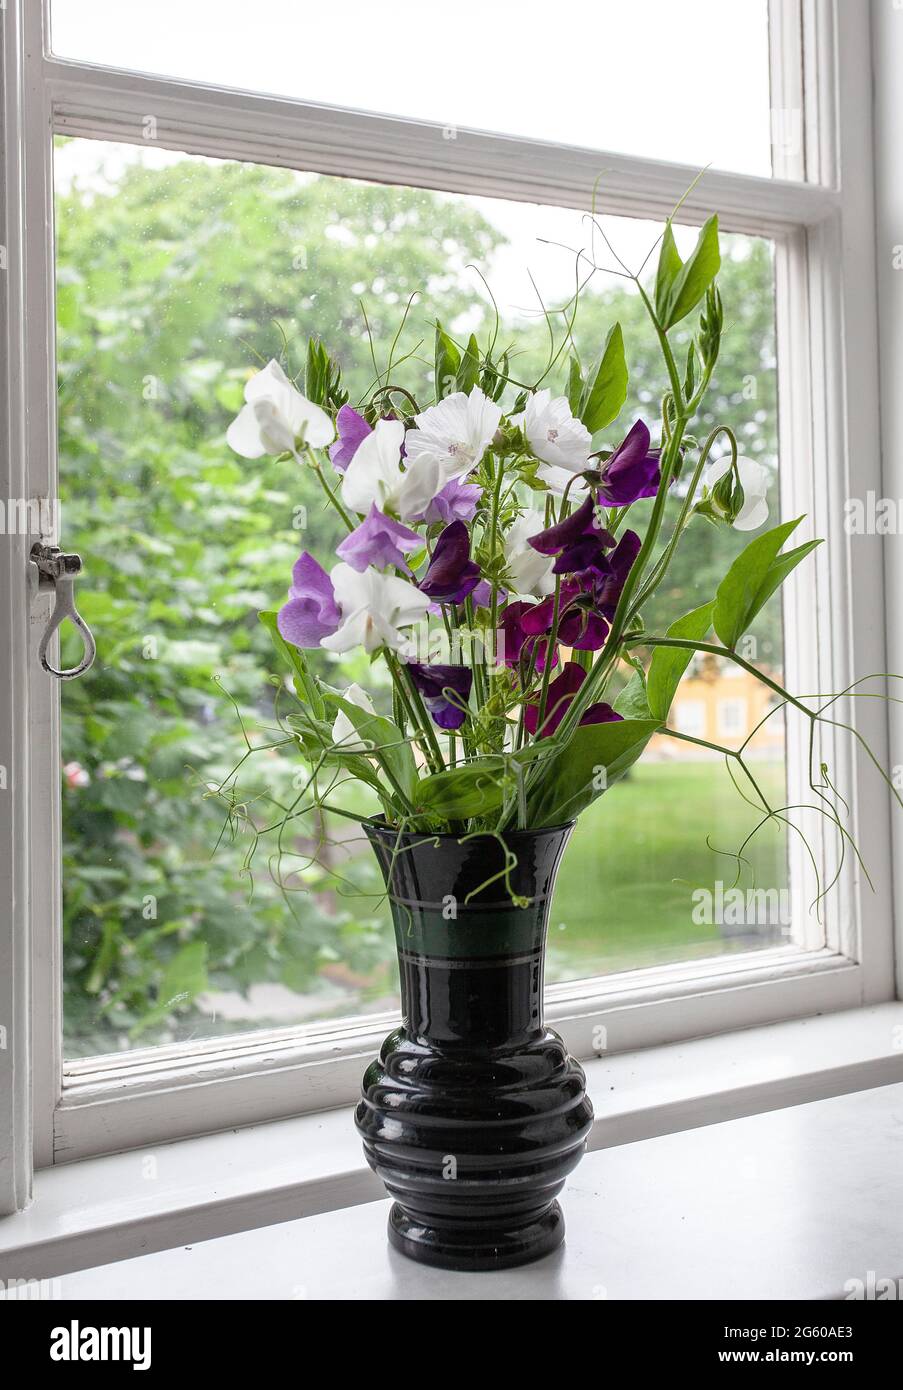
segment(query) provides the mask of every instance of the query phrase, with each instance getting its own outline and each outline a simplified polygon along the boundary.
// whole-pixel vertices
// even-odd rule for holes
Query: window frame
[[[786,665],[790,686],[808,690],[814,671],[826,678],[818,688],[842,688],[857,671],[886,671],[881,545],[863,545],[854,564],[836,524],[852,475],[860,491],[880,483],[868,7],[823,0],[770,0],[773,108],[805,111],[803,147],[786,153],[781,179],[711,170],[682,203],[681,221],[698,224],[716,207],[724,229],[769,237],[776,245],[780,450],[795,463],[781,472],[784,514],[810,509],[816,534],[833,536],[803,580],[796,574],[786,585],[785,612],[798,639]],[[181,151],[379,181],[586,209],[600,166],[606,173],[606,212],[660,220],[668,214],[699,171],[685,166],[467,130],[446,141],[438,124],[352,111],[72,62],[49,54],[49,1],[7,0],[3,15],[7,151],[3,174],[11,257],[3,313],[24,370],[9,373],[8,496],[53,497],[56,484],[52,135],[61,134],[141,144],[144,117],[156,118],[156,144]],[[4,551],[11,603],[0,611],[13,657],[0,685],[0,716],[5,715],[18,770],[17,819],[0,825],[0,888],[12,909],[0,928],[0,964],[11,958],[9,1016],[17,1018],[15,1085],[7,1066],[0,1087],[0,1140],[8,1127],[17,1143],[14,1181],[0,1187],[0,1211],[21,1205],[31,1155],[37,1166],[345,1103],[357,1094],[361,1070],[395,1017],[374,1016],[64,1063],[60,1054],[59,691],[38,669],[22,601],[28,537]],[[546,1014],[578,1057],[598,1056],[599,1027],[616,1051],[887,1000],[894,996],[889,810],[876,795],[863,760],[839,745],[834,761],[842,786],[853,789],[854,833],[867,848],[876,898],[851,866],[827,905],[825,928],[807,925],[796,945],[550,986]],[[855,723],[883,759],[887,752],[887,715],[876,701],[859,702]],[[32,605],[30,631],[40,633],[46,599]],[[794,915],[808,924],[807,904],[799,900]],[[791,740],[787,764],[802,766]]]

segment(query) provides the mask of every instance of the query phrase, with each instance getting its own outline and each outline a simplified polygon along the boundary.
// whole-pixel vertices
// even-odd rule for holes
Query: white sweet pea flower
[[[251,459],[290,451],[297,457],[299,443],[319,448],[329,445],[335,439],[335,428],[329,416],[294,387],[279,364],[273,359],[247,382],[244,393],[246,403],[227,431],[227,443],[240,456]]]
[[[426,462],[437,467],[441,479],[440,488],[452,480],[464,477],[478,465],[497,430],[502,416],[502,409],[490,399],[475,385],[469,393],[454,392],[415,417],[416,428],[408,432],[405,441],[405,452],[410,465],[419,466]]]
[[[554,592],[555,580],[553,573],[554,557],[542,555],[529,546],[528,539],[538,534],[546,528],[544,515],[541,511],[534,509],[520,515],[508,529],[504,539],[504,549],[507,567],[515,592],[522,595],[543,596]]]
[[[768,514],[767,493],[770,475],[767,469],[755,460],[744,456],[737,456],[737,467],[744,496],[743,504],[732,524],[734,528],[742,531],[755,530],[767,520]],[[727,454],[711,462],[706,469],[703,479],[704,486],[711,492],[714,487],[731,469],[731,456]]]
[[[380,511],[391,511],[403,521],[421,516],[443,485],[437,464],[426,458],[413,463],[408,457],[406,468],[402,467],[401,447],[406,441],[404,425],[399,421],[379,420],[370,434],[360,443],[343,476],[341,491],[342,499],[346,506],[361,514],[367,514],[374,503]]]
[[[367,752],[371,747],[360,738],[354,725],[348,715],[341,708],[337,714],[332,730],[333,743],[344,752]],[[342,698],[347,702],[356,706],[371,715],[375,715],[376,711],[368,694],[357,683],[352,683],[342,693]]]
[[[401,578],[379,572],[370,565],[362,574],[343,562],[331,569],[330,577],[341,616],[341,624],[334,634],[322,638],[320,644],[323,648],[340,653],[361,645],[368,654],[384,645],[405,657],[413,652],[413,644],[398,630],[413,624],[423,618],[430,604],[430,599],[413,584]]]
[[[591,435],[584,425],[572,415],[566,396],[552,398],[550,390],[544,389],[531,395],[522,414],[512,419],[511,423],[523,429],[533,454],[548,468],[540,468],[537,473],[557,491],[561,491],[571,477],[587,468],[592,445]],[[569,476],[561,480],[561,470],[565,470]],[[578,488],[575,483],[570,495]]]

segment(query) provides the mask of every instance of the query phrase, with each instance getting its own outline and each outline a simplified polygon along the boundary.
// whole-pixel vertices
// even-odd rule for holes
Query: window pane
[[[630,0],[576,0],[551,12],[545,0],[511,0],[507,3],[461,0],[453,7],[423,5],[422,0],[399,0],[379,19],[370,0],[344,0],[340,13],[330,6],[301,5],[292,0],[157,0],[150,6],[123,5],[121,0],[52,0],[53,48],[60,56],[248,90],[581,146],[766,175],[771,173],[767,0]]]
[[[78,602],[98,637],[98,661],[87,676],[62,688],[66,1051],[71,1055],[382,1010],[395,1003],[394,952],[374,865],[353,821],[302,822],[287,839],[287,902],[273,877],[272,836],[253,855],[247,817],[266,825],[273,805],[297,796],[298,765],[278,751],[254,755],[240,770],[232,809],[204,791],[221,784],[245,753],[237,709],[256,744],[272,741],[275,658],[255,615],[282,602],[293,562],[302,546],[328,560],[337,536],[306,473],[265,459],[252,463],[233,456],[223,438],[255,356],[278,354],[284,333],[293,363],[315,331],[339,354],[351,393],[366,391],[374,375],[360,303],[365,302],[377,361],[384,361],[410,295],[420,290],[395,354],[405,385],[425,391],[435,316],[459,332],[488,330],[492,309],[472,265],[479,264],[495,292],[505,331],[518,333],[521,372],[539,375],[548,347],[528,266],[547,305],[559,304],[573,292],[574,257],[560,247],[587,245],[587,221],[573,211],[374,185],[80,140],[59,141],[56,149],[60,459],[63,535],[87,562]],[[641,765],[583,817],[565,858],[550,936],[549,979],[566,980],[781,941],[786,842],[766,833],[746,852],[759,887],[774,891],[776,905],[732,919],[718,893],[733,882],[734,862],[712,851],[735,851],[755,820],[717,759],[699,747],[660,736]],[[726,236],[722,280],[727,322],[711,413],[696,429],[730,418],[747,453],[776,469],[772,258],[766,241]],[[618,317],[628,346],[632,393],[620,428],[641,412],[655,429],[663,376],[638,297],[621,280],[600,275],[587,289],[575,327],[581,350],[589,356]],[[693,737],[731,744],[765,712],[756,683],[698,661],[677,697],[674,726]],[[698,522],[649,618],[659,625],[709,598],[740,538]],[[605,229],[623,260],[638,267],[661,229],[649,224],[606,218]],[[748,657],[775,671],[781,664],[780,607],[772,603],[760,615]],[[761,785],[781,796],[783,734],[770,720],[754,748]],[[342,686],[355,679],[384,704],[388,694],[364,658],[344,659],[338,671],[322,653],[323,673]],[[677,228],[683,252],[696,233]]]

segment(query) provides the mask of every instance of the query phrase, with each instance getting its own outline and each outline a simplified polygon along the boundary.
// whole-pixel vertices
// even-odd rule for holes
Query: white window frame
[[[783,179],[710,171],[682,204],[681,221],[698,224],[715,208],[725,229],[775,240],[780,356],[779,417],[785,516],[809,511],[814,533],[832,537],[805,572],[786,585],[785,610],[797,644],[786,664],[790,688],[842,688],[858,673],[887,670],[881,543],[860,541],[854,565],[839,522],[846,494],[880,486],[869,6],[829,0],[771,0],[772,108],[805,110],[805,148],[784,155]],[[145,116],[155,116],[157,143],[176,150],[337,175],[586,209],[599,168],[605,167],[605,212],[656,220],[666,217],[698,172],[690,167],[459,129],[456,141],[442,140],[439,125],[101,68],[48,56],[48,0],[8,0],[2,12],[5,159],[0,182],[9,259],[0,309],[12,347],[0,386],[9,407],[0,495],[43,498],[56,495],[56,451],[51,143],[53,133],[142,144]],[[46,605],[42,599],[27,613],[24,566],[32,538],[20,537],[2,548],[0,621],[11,658],[0,675],[0,716],[14,793],[0,793],[0,1020],[9,1019],[7,1054],[0,1052],[0,1154],[0,1212],[23,1205],[36,1166],[347,1103],[357,1092],[362,1068],[394,1019],[390,1016],[266,1032],[64,1063],[60,1057],[58,687],[38,669],[33,650]],[[832,763],[856,810],[851,829],[867,850],[875,897],[850,864],[827,904],[825,928],[809,927],[796,945],[552,986],[547,992],[547,1016],[577,1056],[591,1058],[600,1023],[615,1051],[888,1000],[894,996],[890,813],[863,759],[841,742]],[[882,761],[888,753],[887,713],[879,701],[860,701],[852,714]]]

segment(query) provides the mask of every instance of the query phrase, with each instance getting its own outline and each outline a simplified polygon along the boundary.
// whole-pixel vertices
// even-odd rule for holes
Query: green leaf
[[[667,331],[691,312],[702,299],[718,272],[721,264],[718,233],[718,219],[716,214],[708,219],[701,229],[694,251],[673,278],[665,293],[659,316],[662,327]],[[677,252],[675,247],[671,256],[671,268]]]
[[[641,755],[651,737],[662,725],[656,719],[625,719],[616,722],[578,727],[573,736],[549,761],[542,779],[530,796],[528,807],[528,825],[536,828],[560,824],[573,819],[594,800],[617,781]]]
[[[667,718],[676,689],[693,655],[692,650],[681,648],[658,647],[654,649],[649,669],[647,685],[650,710],[653,716],[663,721]],[[670,637],[702,641],[711,629],[715,602],[711,601],[678,618],[667,630],[666,636]]]
[[[636,671],[615,699],[613,708],[626,719],[647,719],[651,717],[647,691],[646,679],[642,671]]]
[[[480,350],[476,337],[472,334],[460,362],[456,375],[455,384],[457,390],[468,394],[474,386],[478,384],[480,373]]]
[[[819,537],[789,551],[778,555],[769,570],[756,596],[755,606],[749,617],[749,622],[753,619],[770,596],[776,591],[797,565],[823,542]]]
[[[341,693],[324,684],[322,688],[324,695],[333,706],[346,714],[362,741],[373,749],[373,755],[390,776],[400,787],[408,801],[413,801],[418,781],[417,769],[412,749],[402,732],[393,721],[380,715],[372,714],[344,698]]]
[[[503,777],[504,761],[500,758],[486,758],[432,775],[420,781],[415,789],[414,802],[418,813],[449,820],[458,820],[488,814],[502,805],[506,790]]]
[[[276,649],[294,673],[293,684],[299,699],[309,705],[314,719],[322,720],[325,713],[325,704],[319,690],[316,678],[310,671],[306,659],[300,649],[285,641],[278,629],[277,614],[272,611],[263,611],[259,613],[259,620],[269,633]]]
[[[783,572],[776,577],[771,571],[781,547],[802,520],[801,516],[774,528],[750,542],[734,561],[717,590],[713,618],[714,629],[723,644],[733,650],[764,603],[786,576]],[[790,551],[790,556],[781,557],[783,562],[795,553]]]
[[[664,324],[668,309],[668,300],[673,283],[684,266],[676,246],[670,218],[666,224],[660,250],[655,289],[655,299],[656,315],[662,325]]]
[[[626,399],[628,382],[628,372],[620,323],[615,323],[608,335],[603,353],[594,371],[590,373],[583,390],[579,417],[591,434],[603,429],[617,417]]]
[[[157,1002],[138,1022],[130,1031],[130,1036],[133,1040],[149,1028],[166,1019],[178,1008],[184,1008],[208,988],[207,955],[207,944],[203,941],[194,941],[183,946],[165,967],[158,991]]]
[[[457,389],[457,375],[461,360],[461,353],[437,321],[435,347],[435,388],[437,401]]]
[[[579,410],[584,387],[583,377],[579,361],[576,355],[572,355],[569,362],[569,368],[567,392],[568,403],[572,414],[576,416]]]

